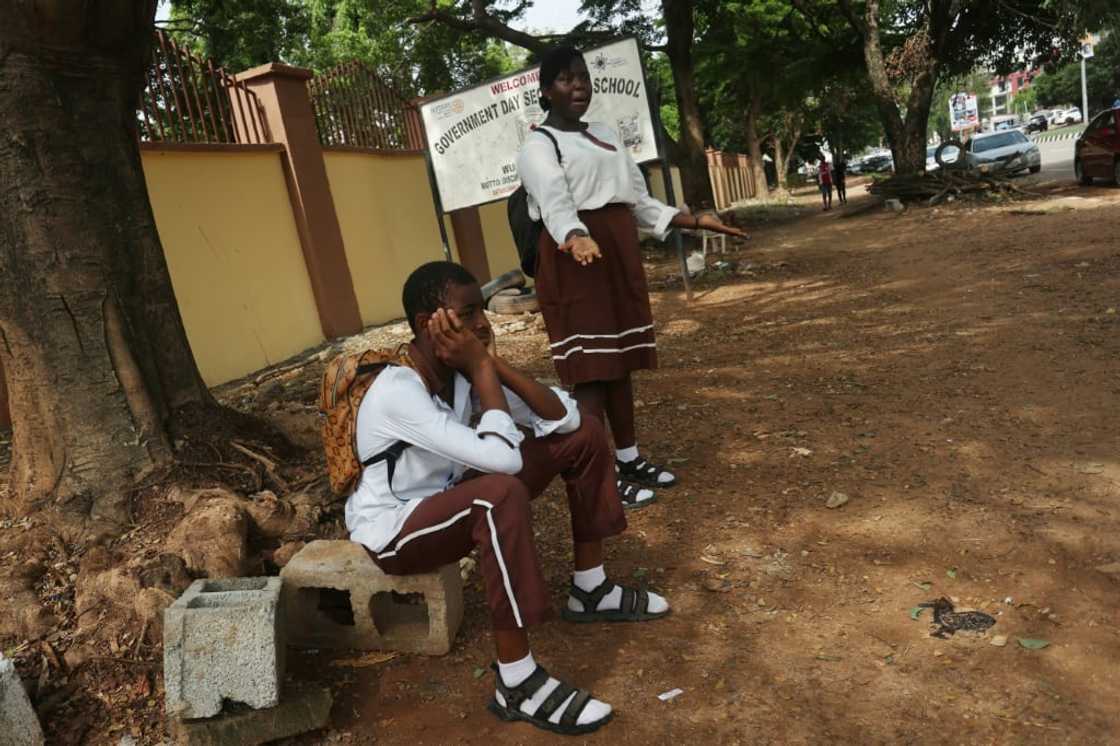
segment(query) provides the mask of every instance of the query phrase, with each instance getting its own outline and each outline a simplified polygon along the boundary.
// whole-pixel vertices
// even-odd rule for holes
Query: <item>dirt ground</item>
[[[682,482],[647,509],[630,514],[630,531],[608,546],[608,573],[665,593],[675,609],[667,620],[639,625],[569,625],[557,620],[533,632],[533,652],[549,669],[615,705],[615,722],[579,742],[641,744],[686,741],[726,744],[890,743],[1103,744],[1120,742],[1120,418],[1120,190],[1051,183],[1043,200],[1008,205],[913,207],[899,214],[879,209],[850,217],[817,211],[809,194],[796,206],[751,212],[753,242],[719,257],[729,265],[696,280],[694,302],[684,302],[676,259],[652,255],[649,264],[662,368],[637,377],[639,440],[644,451],[679,470]],[[553,740],[530,726],[500,724],[483,708],[492,691],[491,647],[477,572],[468,580],[466,618],[451,654],[440,658],[293,652],[289,664],[298,675],[330,683],[337,695],[330,729],[292,743],[515,744]],[[275,384],[223,388],[224,399],[248,411],[307,417],[319,368],[311,365]],[[566,508],[556,485],[534,505],[545,572],[561,604],[569,570]],[[944,596],[997,618],[986,634],[931,638],[928,610],[915,620],[915,606]],[[530,319],[502,319],[501,352],[543,377],[550,377],[544,332]],[[400,326],[366,335],[381,341],[404,336]],[[85,743],[104,743],[101,726],[87,733]],[[846,505],[825,507],[832,493],[847,495]],[[667,703],[656,695],[677,688],[684,692]]]

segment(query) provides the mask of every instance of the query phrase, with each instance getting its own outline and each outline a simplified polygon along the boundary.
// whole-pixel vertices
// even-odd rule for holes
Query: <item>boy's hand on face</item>
[[[476,335],[462,325],[455,311],[441,308],[434,313],[428,323],[428,329],[437,357],[447,366],[470,376],[482,365],[490,360],[490,353]]]

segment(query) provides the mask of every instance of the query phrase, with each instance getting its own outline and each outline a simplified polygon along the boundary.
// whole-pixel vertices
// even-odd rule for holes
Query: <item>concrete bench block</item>
[[[43,746],[44,737],[40,724],[12,661],[0,654],[0,746]]]
[[[278,704],[284,669],[284,645],[280,603],[281,578],[232,578],[196,580],[164,613],[165,708],[168,715],[184,719],[212,717],[220,712],[224,699],[242,703],[256,709],[273,707]]]
[[[289,682],[285,686],[282,702],[277,707],[255,710],[240,709],[208,719],[184,721],[172,718],[168,721],[168,730],[176,746],[254,746],[320,729],[328,724],[333,699],[329,689],[309,684]]]
[[[370,650],[377,649],[440,655],[449,652],[463,616],[462,581],[457,563],[446,565],[435,573],[403,576],[385,575],[359,543],[348,541],[316,541],[309,544],[291,559],[281,572],[283,583],[282,600],[289,644],[307,648]]]

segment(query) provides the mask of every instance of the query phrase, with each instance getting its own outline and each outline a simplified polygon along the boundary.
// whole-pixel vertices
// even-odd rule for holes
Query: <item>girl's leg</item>
[[[598,418],[605,426],[606,416],[607,382],[599,381],[591,381],[577,384],[573,388],[573,396],[586,412]]]
[[[624,378],[605,382],[605,409],[617,450],[622,450],[636,445],[636,435],[633,390],[631,375],[627,374]]]

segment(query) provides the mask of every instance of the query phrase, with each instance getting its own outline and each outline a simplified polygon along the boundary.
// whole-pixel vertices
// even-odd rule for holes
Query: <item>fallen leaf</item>
[[[990,640],[990,645],[998,647],[1005,647],[1008,641],[1008,637],[1004,635],[996,635]]]
[[[925,608],[917,606],[911,609],[909,613],[912,620],[918,620]]]
[[[802,447],[793,447],[791,457],[796,456],[808,457],[808,456],[812,455],[812,451],[810,449]]]
[[[947,576],[952,579],[956,579],[957,575],[957,571],[956,568],[951,568],[946,571]]]
[[[1046,640],[1042,639],[1022,638],[1018,638],[1018,643],[1021,647],[1032,650],[1040,650],[1049,646],[1051,644]]]
[[[920,583],[911,581],[913,585],[917,587],[921,590],[928,592],[932,587],[932,583],[927,581],[922,582]]]
[[[486,672],[484,668],[476,667],[473,672],[473,676],[475,679],[479,679],[484,676]]]

